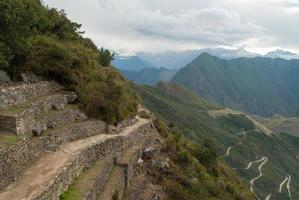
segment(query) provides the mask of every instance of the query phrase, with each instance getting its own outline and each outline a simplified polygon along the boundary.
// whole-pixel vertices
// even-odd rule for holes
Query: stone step
[[[62,194],[73,182],[76,177],[85,169],[90,167],[98,160],[103,158],[108,155],[115,154],[122,151],[122,149],[130,144],[133,144],[133,134],[138,138],[140,130],[142,133],[150,124],[149,120],[139,118],[137,123],[124,129],[118,134],[102,134],[71,142],[61,146],[56,152],[46,153],[41,156],[37,161],[28,168],[24,170],[17,181],[4,189],[0,194],[0,199],[7,199],[14,200],[25,199],[23,200],[32,199],[43,199],[47,200],[58,199],[60,194]]]
[[[23,103],[33,98],[43,96],[52,93],[61,89],[61,86],[56,83],[47,81],[42,81],[44,82],[32,83],[20,83],[8,84],[0,85],[0,109],[6,108],[6,107],[14,105]]]
[[[18,135],[23,135],[28,133],[25,132],[31,133],[30,127],[36,116],[40,116],[52,110],[63,110],[66,105],[73,102],[77,97],[76,93],[72,92],[67,92],[63,93],[56,93],[40,97],[26,102],[21,104],[8,107],[0,112],[0,129],[6,130],[10,132],[14,132]]]
[[[12,182],[17,179],[20,174],[24,169],[32,164],[44,151],[48,151],[56,148],[63,144],[77,140],[100,134],[104,134],[106,129],[106,125],[103,121],[93,120],[86,121],[69,124],[65,126],[43,132],[43,136],[32,139],[21,140],[15,135],[7,136],[6,138],[4,134],[0,134],[0,145],[4,147],[0,149],[0,160],[3,162],[0,162],[0,190]]]
[[[88,169],[83,171],[76,179],[73,185],[71,185],[67,191],[63,193],[60,197],[61,200],[95,200],[102,189],[112,170],[114,165],[114,159],[113,155],[109,155],[99,161],[96,162],[92,167]]]
[[[124,193],[125,189],[125,173],[123,168],[118,166],[115,166],[110,174],[108,179],[98,197],[97,200],[113,200],[117,199],[118,200],[122,200],[123,198]]]

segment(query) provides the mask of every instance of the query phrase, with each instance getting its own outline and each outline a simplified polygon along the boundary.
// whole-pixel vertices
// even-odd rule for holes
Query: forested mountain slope
[[[255,114],[263,116],[271,116],[278,113],[289,116],[293,116],[299,108],[299,60],[289,60],[265,58],[260,57],[252,58],[241,58],[228,60],[222,59],[203,53],[187,66],[179,71],[170,82],[180,84],[194,91],[198,94],[213,102],[230,107],[235,109],[242,110],[250,114]]]
[[[299,185],[297,181],[299,177],[298,169],[299,141],[298,137],[284,133],[266,134],[262,128],[255,126],[251,119],[245,114],[235,114],[240,112],[227,112],[220,108],[195,95],[179,86],[163,84],[160,84],[156,87],[151,87],[139,86],[137,89],[145,105],[163,119],[169,123],[176,124],[185,136],[191,138],[195,141],[199,142],[204,138],[211,139],[218,147],[219,156],[241,176],[243,180],[249,184],[260,199],[265,199],[269,196],[273,199],[282,200],[289,199],[290,194],[293,199],[299,198]],[[286,178],[288,178],[282,185],[280,191],[280,186]],[[212,115],[210,113],[219,113]]]

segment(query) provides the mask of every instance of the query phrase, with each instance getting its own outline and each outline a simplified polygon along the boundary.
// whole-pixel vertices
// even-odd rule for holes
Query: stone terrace
[[[32,199],[49,200],[58,199],[69,187],[76,188],[79,195],[78,199],[98,199],[108,200],[117,195],[119,200],[124,198],[126,190],[130,188],[130,181],[134,176],[138,159],[142,156],[143,149],[150,145],[153,140],[158,137],[150,119],[135,118],[126,120],[114,127],[101,121],[88,119],[85,114],[80,111],[74,103],[77,97],[76,93],[63,91],[61,86],[53,82],[27,83],[1,85],[0,90],[0,200],[27,200]],[[14,138],[6,142],[5,136]]]

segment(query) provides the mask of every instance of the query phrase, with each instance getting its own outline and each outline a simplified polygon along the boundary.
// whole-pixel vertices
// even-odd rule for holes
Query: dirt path
[[[250,162],[246,168],[248,170],[251,168],[252,164],[261,162],[262,161],[266,158],[264,157],[263,157],[259,160],[258,160]]]
[[[288,194],[290,200],[292,200],[292,197],[290,187],[291,177],[292,176],[288,175],[286,177],[281,183],[279,187],[279,191],[277,192],[282,193],[282,189],[284,185],[285,183],[286,185],[286,186]]]
[[[253,188],[254,184],[255,181],[259,179],[263,176],[262,169],[263,166],[267,163],[268,159],[267,157],[263,157],[263,158],[257,161],[254,161],[257,162],[263,162],[259,165],[258,170],[259,170],[259,174],[258,176],[253,178],[250,182],[251,187],[250,188],[251,192],[254,192]],[[249,163],[248,167],[245,169],[249,169],[251,166],[253,164],[250,163],[254,163],[255,162],[253,162]]]
[[[98,135],[75,141],[61,146],[59,150],[55,152],[43,154],[35,163],[24,171],[18,180],[13,184],[8,187],[0,193],[0,200],[27,200],[31,199],[42,191],[51,183],[59,173],[63,167],[67,166],[68,162],[74,158],[76,154],[80,154],[82,150],[92,146],[103,142],[108,139],[127,135],[133,130],[139,127],[148,122],[148,120],[142,119],[138,119],[138,122],[124,129],[118,134],[113,135],[105,134]]]
[[[288,181],[288,176],[286,176],[286,177],[280,184],[279,189],[279,193],[283,192],[282,191],[282,188],[284,184]]]
[[[226,152],[225,156],[229,156],[230,154],[231,149],[234,148],[235,148],[242,145],[246,137],[246,134],[251,131],[245,131],[240,134],[244,136],[241,138],[239,143],[235,145],[233,145],[229,147],[228,148]]]
[[[266,198],[265,200],[270,200],[270,199],[272,195],[272,193],[270,193]]]
[[[290,187],[291,177],[289,174],[288,177],[287,187],[289,199],[292,200],[292,197]]]

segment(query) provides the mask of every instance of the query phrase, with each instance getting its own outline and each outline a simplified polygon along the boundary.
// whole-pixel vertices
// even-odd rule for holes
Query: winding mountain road
[[[290,187],[291,177],[292,176],[288,175],[287,189],[288,191],[289,199],[292,200],[292,197]]]
[[[251,131],[245,131],[240,134],[244,136],[241,138],[239,143],[235,145],[229,146],[226,152],[225,156],[229,156],[230,154],[231,149],[242,145],[246,137],[246,134]]]
[[[272,195],[272,193],[270,193],[266,198],[265,200],[270,200],[270,199]]]
[[[254,161],[250,162],[246,168],[248,171],[250,169],[253,164],[258,163],[264,160],[266,157],[262,157],[261,159]]]
[[[284,185],[285,183],[286,185],[286,186],[288,193],[289,199],[292,200],[292,197],[290,187],[291,177],[292,176],[288,175],[286,177],[281,183],[279,187],[279,191],[277,192],[282,193],[282,189]]]
[[[268,157],[264,157],[261,159],[256,161],[250,162],[246,169],[249,170],[253,163],[263,162],[259,165],[258,170],[259,170],[259,174],[258,176],[253,178],[250,182],[251,187],[250,188],[251,192],[254,192],[253,188],[254,184],[255,181],[259,179],[263,176],[262,169],[263,166],[267,163],[268,159]]]
[[[283,192],[282,191],[283,186],[288,180],[288,176],[286,176],[286,177],[280,184],[279,189],[279,193]]]

